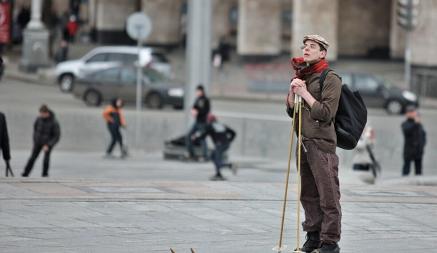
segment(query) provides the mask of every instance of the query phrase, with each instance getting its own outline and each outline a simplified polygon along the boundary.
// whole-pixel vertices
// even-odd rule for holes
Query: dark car
[[[115,97],[120,97],[126,102],[136,102],[137,70],[134,66],[114,66],[108,68],[90,73],[77,80],[73,89],[74,95],[84,100],[87,105],[94,106],[99,106],[103,101],[107,101]],[[179,109],[183,107],[184,87],[184,83],[173,80],[159,72],[150,68],[143,68],[143,77],[142,81],[143,89],[143,101],[148,108],[159,109],[166,105],[169,105]]]
[[[403,89],[392,84],[386,80],[380,77],[364,73],[338,73],[342,78],[342,82],[348,85],[353,90],[358,90],[360,93],[367,107],[384,108],[390,114],[400,114],[404,113],[407,106],[410,105],[418,106],[419,104],[417,96],[413,92]]]

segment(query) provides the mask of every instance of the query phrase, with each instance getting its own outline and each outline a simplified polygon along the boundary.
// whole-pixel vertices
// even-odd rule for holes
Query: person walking
[[[305,252],[310,252],[316,249],[321,253],[340,253],[339,243],[341,231],[341,217],[340,194],[338,174],[338,157],[336,153],[336,136],[333,120],[337,112],[342,85],[341,80],[337,74],[331,70],[327,73],[322,90],[319,81],[322,72],[329,69],[328,61],[325,59],[329,45],[327,41],[319,35],[308,35],[303,38],[302,57],[293,58],[291,62],[296,75],[291,81],[286,101],[288,115],[293,118],[298,116],[293,114],[294,100],[295,93],[303,99],[302,112],[302,135],[301,174],[302,185],[300,198],[305,214],[305,220],[303,224],[303,230],[307,232],[307,239],[301,250]]]
[[[197,132],[203,132],[207,124],[207,116],[210,111],[210,103],[209,98],[206,96],[203,85],[198,85],[196,88],[196,99],[192,108],[191,112],[193,117],[195,117],[195,121],[192,127],[186,137],[186,141],[188,154],[188,158],[192,160],[195,159],[193,143],[192,139],[193,135]],[[207,144],[205,138],[197,138],[200,142],[202,147],[202,151],[203,159],[207,160],[208,156],[208,151]]]
[[[118,143],[120,147],[121,153],[121,158],[125,158],[128,154],[127,149],[123,144],[123,140],[122,135],[119,128],[126,128],[126,123],[122,109],[123,105],[123,100],[120,98],[115,98],[111,100],[111,104],[104,109],[103,116],[107,124],[108,129],[111,136],[111,142],[107,148],[105,158],[113,158],[112,153],[114,146]]]
[[[54,147],[58,142],[60,138],[60,127],[58,122],[53,111],[51,111],[47,105],[43,104],[39,110],[39,116],[36,120],[34,124],[33,141],[33,147],[31,155],[26,165],[22,174],[23,177],[28,177],[33,167],[34,163],[38,156],[41,151],[44,151],[44,155],[42,177],[49,177],[49,168],[50,156],[52,151]]]
[[[404,163],[402,171],[402,176],[408,176],[410,172],[410,166],[412,161],[414,161],[415,167],[415,175],[422,175],[422,160],[426,143],[426,133],[421,122],[421,120],[416,108],[417,107],[411,106],[406,107],[406,119],[401,126],[404,137],[404,144],[403,155]]]
[[[235,131],[229,127],[217,121],[216,116],[210,113],[207,118],[207,124],[204,131],[196,133],[193,138],[203,139],[210,135],[215,147],[211,155],[211,159],[215,166],[215,175],[210,178],[213,181],[219,181],[226,180],[221,173],[221,168],[226,167],[232,169],[234,174],[236,174],[236,167],[231,163],[224,163],[224,154],[229,148],[236,135]]]
[[[10,172],[12,177],[14,176],[10,164],[11,155],[10,154],[9,137],[7,128],[7,124],[5,115],[1,112],[0,113],[0,148],[2,151],[2,153],[6,168],[6,177],[8,177]]]

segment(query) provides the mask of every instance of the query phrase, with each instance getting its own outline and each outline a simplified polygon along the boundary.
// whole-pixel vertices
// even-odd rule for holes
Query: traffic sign
[[[152,29],[152,25],[150,20],[148,16],[142,12],[137,12],[135,13],[130,15],[127,20],[127,32],[130,37],[135,40],[145,40],[150,33]]]

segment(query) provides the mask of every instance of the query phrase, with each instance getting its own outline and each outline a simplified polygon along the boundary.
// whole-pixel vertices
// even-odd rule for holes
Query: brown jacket
[[[334,120],[338,107],[342,84],[340,78],[331,70],[326,77],[323,86],[323,90],[321,93],[319,80],[321,73],[310,74],[303,79],[307,85],[307,89],[316,100],[312,108],[305,102],[302,111],[302,131],[303,139],[309,139],[315,141],[320,149],[325,152],[331,153],[335,153],[336,145],[336,135],[334,127]],[[293,117],[293,105],[287,107],[287,112],[290,117]],[[300,123],[296,120],[296,126]],[[298,128],[296,127],[296,134]]]

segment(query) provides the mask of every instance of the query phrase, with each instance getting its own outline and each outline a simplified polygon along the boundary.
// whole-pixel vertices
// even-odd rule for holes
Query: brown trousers
[[[309,232],[320,231],[321,242],[331,243],[339,241],[341,232],[341,217],[340,194],[338,174],[338,156],[334,153],[328,153],[320,150],[314,141],[306,140],[303,144],[301,159],[301,180],[302,184],[301,193],[301,202],[305,212],[305,221],[302,223],[304,231]]]

